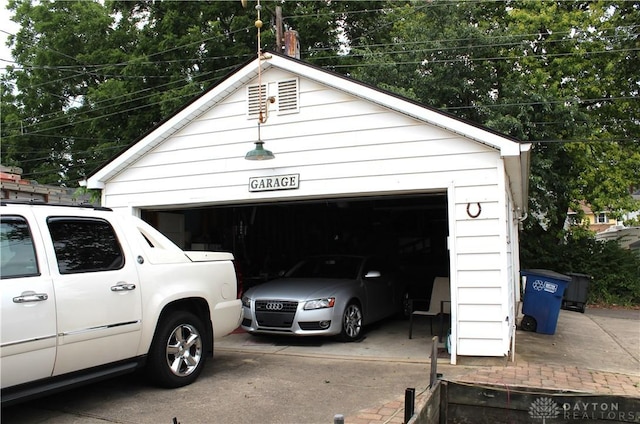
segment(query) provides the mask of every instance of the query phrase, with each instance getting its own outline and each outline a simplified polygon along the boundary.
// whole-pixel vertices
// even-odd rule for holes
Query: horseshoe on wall
[[[471,203],[468,203],[466,209],[466,211],[469,217],[474,218],[476,218],[481,214],[482,210],[481,204],[478,202],[476,203],[477,207],[477,213],[474,214],[470,212],[471,207]]]

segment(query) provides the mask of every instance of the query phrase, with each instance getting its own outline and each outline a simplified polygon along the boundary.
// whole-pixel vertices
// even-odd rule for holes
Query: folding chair
[[[409,339],[412,339],[412,331],[414,315],[425,316],[430,317],[430,322],[431,334],[433,334],[433,318],[445,314],[450,313],[450,286],[448,277],[435,277],[429,302],[429,310],[414,310],[414,302],[421,300],[419,299],[410,299],[410,311],[411,309],[409,324]],[[423,303],[426,299],[422,299]]]

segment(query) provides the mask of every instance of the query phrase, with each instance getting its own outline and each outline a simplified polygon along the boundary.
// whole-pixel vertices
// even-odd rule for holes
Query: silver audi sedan
[[[324,255],[310,257],[300,262],[279,278],[251,288],[242,296],[243,310],[242,328],[251,334],[286,334],[302,336],[337,335],[344,341],[358,340],[362,336],[363,326],[405,311],[406,291],[394,268],[381,257],[348,255]]]

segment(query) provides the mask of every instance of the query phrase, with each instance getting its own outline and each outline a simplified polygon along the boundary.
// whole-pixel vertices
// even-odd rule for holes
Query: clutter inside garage
[[[185,210],[145,210],[141,217],[153,225],[162,228],[161,222],[169,214],[172,221],[180,221],[184,228],[183,235],[174,240],[188,250],[233,251],[243,276],[245,288],[270,280],[305,256],[329,253],[358,254],[378,254],[394,261],[408,280],[411,296],[422,297],[435,276],[448,276],[449,262],[447,247],[447,194],[437,193],[414,196],[404,196],[338,199],[194,208]]]

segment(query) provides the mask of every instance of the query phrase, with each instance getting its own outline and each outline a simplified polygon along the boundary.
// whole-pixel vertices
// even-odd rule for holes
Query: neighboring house
[[[628,220],[637,219],[640,217],[640,210],[632,212],[631,212],[627,214],[624,216],[624,220]],[[636,200],[636,201],[640,201],[640,189],[634,189],[636,190],[632,190],[632,198]]]
[[[596,234],[595,238],[602,241],[609,240],[615,240],[622,248],[626,249],[635,250],[639,249],[640,237],[640,227],[636,226],[632,227],[617,226],[613,226],[605,230]]]
[[[640,227],[635,226],[631,227],[625,227],[622,222],[611,218],[608,211],[593,211],[590,206],[582,201],[580,205],[584,214],[584,218],[582,222],[578,222],[577,213],[571,209],[568,213],[568,221],[569,225],[582,224],[586,224],[590,230],[595,232],[595,236],[596,240],[612,240],[617,241],[622,248],[634,250],[638,248],[637,243],[640,239]],[[625,219],[629,219],[637,217],[638,213],[636,212],[627,215]],[[631,195],[636,199],[640,199],[639,192],[637,191]]]
[[[417,103],[280,54],[268,53],[244,65],[133,143],[128,148],[88,176],[85,187],[102,190],[102,205],[147,219],[180,243],[195,248],[231,248],[237,257],[251,259],[246,266],[257,267],[256,276],[281,254],[292,256],[330,248],[387,247],[403,258],[411,258],[415,267],[427,266],[450,277],[452,332],[451,363],[455,364],[458,355],[501,357],[513,353],[520,280],[518,223],[526,214],[528,200],[529,154],[531,145]],[[270,160],[245,160],[245,154],[259,141],[276,156]],[[433,282],[433,275],[427,270],[415,273],[425,284]],[[258,125],[259,110],[266,119]]]
[[[637,255],[640,257],[640,240],[630,243],[629,248],[632,251]]]
[[[33,181],[22,178],[22,169],[18,167],[0,165],[0,199],[53,203],[66,204],[74,204],[91,203],[89,195],[76,195],[77,188],[70,188],[48,185],[43,185]]]
[[[593,211],[590,205],[584,202],[580,202],[580,206],[584,215],[583,221],[578,223],[578,216],[577,211],[569,210],[568,215],[569,225],[586,224],[591,231],[598,233],[616,225],[617,221],[611,217],[609,211]]]

